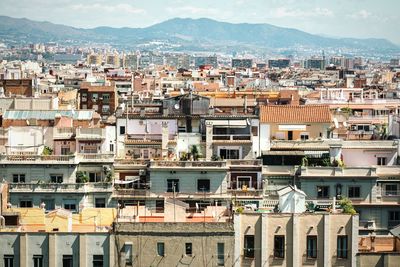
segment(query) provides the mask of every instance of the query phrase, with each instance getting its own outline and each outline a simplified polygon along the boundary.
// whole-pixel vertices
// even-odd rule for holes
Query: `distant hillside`
[[[365,50],[394,51],[400,51],[398,46],[384,39],[331,38],[307,33],[299,30],[274,26],[267,24],[249,24],[245,23],[235,24],[206,19],[186,19],[176,18],[144,28],[123,28],[99,27],[92,29],[83,29],[46,22],[39,22],[26,19],[18,19],[4,16],[0,16],[0,39],[16,42],[44,42],[53,41],[64,42],[68,41],[85,42],[110,43],[117,46],[129,46],[134,47],[139,44],[155,40],[166,41],[194,49],[203,47],[244,45],[271,49],[304,47],[317,48],[344,48]]]

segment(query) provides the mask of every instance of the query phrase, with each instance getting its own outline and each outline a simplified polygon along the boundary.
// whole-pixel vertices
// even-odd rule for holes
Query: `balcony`
[[[81,140],[101,140],[105,139],[106,133],[104,128],[77,128],[76,131],[76,139]]]
[[[67,193],[79,193],[100,192],[112,192],[113,188],[111,183],[88,183],[84,184],[78,183],[10,183],[9,185],[10,193],[47,193],[49,192],[54,193],[58,192]]]
[[[19,163],[24,164],[74,164],[75,162],[75,156],[73,155],[42,155],[28,154],[24,154],[20,153],[22,154],[15,154],[1,155],[0,158],[0,163],[17,164]]]
[[[68,139],[72,138],[75,134],[75,128],[69,127],[67,128],[53,128],[53,138],[54,140],[61,139]]]
[[[247,141],[251,142],[251,135],[240,135],[218,134],[214,134],[213,137],[213,141]]]
[[[350,117],[349,115],[348,122],[351,123],[387,123],[388,121],[388,115],[351,115]]]
[[[348,131],[347,135],[347,139],[352,140],[370,140],[372,137],[374,133],[373,131],[355,130],[351,131]]]
[[[400,197],[400,190],[388,190],[382,189],[382,196],[385,197]]]
[[[111,163],[114,161],[114,154],[112,153],[78,153],[77,156],[77,160],[82,163],[100,162],[104,162]]]
[[[255,166],[259,167],[262,166],[262,161],[260,160],[227,160],[227,165],[232,166]]]
[[[112,196],[114,198],[121,198],[142,197],[146,197],[150,196],[150,191],[151,183],[135,183],[133,188],[127,188],[123,186],[119,185],[114,185],[114,190]]]
[[[152,161],[154,162],[150,162],[150,167],[153,168],[159,168],[163,169],[164,168],[168,169],[173,168],[195,168],[202,169],[206,168],[226,170],[226,162],[220,161]]]

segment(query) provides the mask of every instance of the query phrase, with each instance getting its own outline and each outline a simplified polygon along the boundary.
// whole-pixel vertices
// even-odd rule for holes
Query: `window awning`
[[[263,151],[262,154],[264,155],[268,155],[285,156],[303,156],[305,155],[304,151]]]
[[[280,131],[306,131],[306,125],[280,125],[278,126],[279,130]]]
[[[248,124],[246,120],[211,120],[206,122],[211,122],[214,126],[223,127],[235,126],[246,127]]]

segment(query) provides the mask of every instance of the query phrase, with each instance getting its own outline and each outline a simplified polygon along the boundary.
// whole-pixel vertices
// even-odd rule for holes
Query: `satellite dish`
[[[337,118],[334,118],[334,122],[335,128],[339,128],[339,124]]]
[[[179,104],[175,104],[174,107],[176,110],[179,110],[180,107]]]

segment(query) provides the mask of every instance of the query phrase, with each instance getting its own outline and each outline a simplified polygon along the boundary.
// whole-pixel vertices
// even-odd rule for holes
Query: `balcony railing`
[[[231,166],[262,166],[261,161],[262,160],[227,160],[227,164]]]
[[[28,154],[18,154],[12,155],[14,154],[3,155],[0,157],[0,161],[3,162],[18,162],[22,163],[26,162],[43,163],[66,163],[73,164],[75,160],[75,156],[73,155],[37,155],[26,153]]]
[[[246,191],[262,191],[262,185],[260,184],[256,181],[246,184],[238,183],[235,181],[228,183],[228,190],[236,190],[245,192]]]
[[[40,192],[38,193],[45,192],[67,192],[72,193],[95,192],[111,192],[113,188],[112,187],[112,183],[99,183],[85,183],[87,184],[79,183],[9,183],[10,192]]]
[[[92,162],[105,161],[110,162],[114,160],[114,154],[112,153],[78,153],[77,155],[77,159],[81,162]]]
[[[382,196],[389,197],[399,197],[400,195],[400,190],[387,190],[383,189],[382,192]]]
[[[53,137],[54,139],[61,138],[71,138],[75,133],[75,128],[69,127],[67,128],[54,128],[53,131]]]
[[[152,167],[156,167],[161,168],[165,167],[166,168],[177,168],[175,167],[182,168],[188,168],[192,167],[205,168],[221,168],[226,167],[226,162],[220,161],[154,161],[150,163],[151,168]]]
[[[214,134],[213,136],[213,140],[225,140],[229,141],[238,140],[246,140],[250,141],[251,139],[251,135],[227,135],[217,134],[219,135]]]
[[[88,140],[95,139],[105,139],[105,129],[103,128],[77,128],[76,131],[76,138],[79,139],[84,139]]]
[[[137,140],[160,141],[162,140],[162,135],[160,134],[128,134],[127,137],[127,141],[132,140]]]

